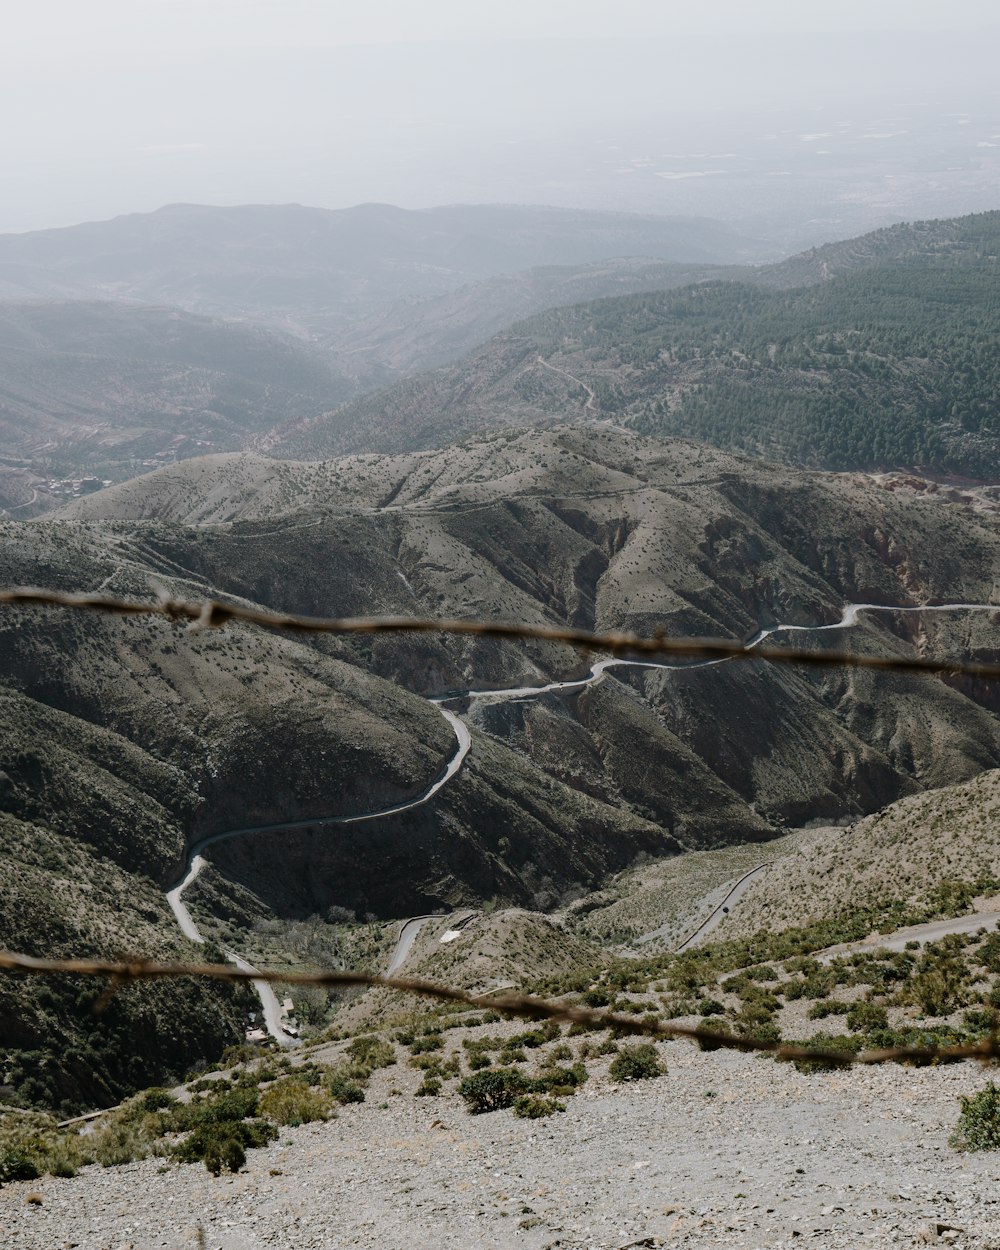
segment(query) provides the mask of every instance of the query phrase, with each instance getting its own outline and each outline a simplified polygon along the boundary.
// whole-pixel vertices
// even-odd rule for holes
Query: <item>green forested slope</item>
[[[839,469],[925,468],[994,477],[1000,444],[1000,363],[995,348],[1000,330],[1000,211],[877,234],[803,259],[734,281],[701,283],[676,291],[611,298],[546,313],[515,326],[451,369],[423,376],[287,432],[276,453],[302,456],[356,448],[387,450],[430,445],[492,425],[606,417],[649,434],[679,434],[805,466]],[[785,291],[774,287],[795,279],[813,284]]]

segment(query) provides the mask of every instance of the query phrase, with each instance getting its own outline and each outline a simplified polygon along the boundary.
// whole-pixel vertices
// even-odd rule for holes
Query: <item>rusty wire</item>
[[[807,1046],[727,1033],[587,1007],[578,1004],[513,993],[475,995],[460,989],[424,980],[339,971],[304,972],[255,970],[245,971],[228,964],[184,963],[159,963],[143,959],[121,962],[85,959],[48,959],[0,950],[0,973],[35,975],[65,974],[108,978],[115,989],[134,981],[195,976],[236,983],[261,981],[293,985],[382,988],[440,1000],[478,1010],[491,1010],[514,1017],[578,1024],[591,1029],[611,1029],[623,1034],[648,1036],[659,1040],[683,1038],[696,1042],[705,1050],[725,1049],[771,1054],[778,1060],[815,1062],[830,1066],[871,1065],[892,1062],[923,1064],[971,1059],[990,1061],[1000,1058],[1000,1038],[994,1033],[976,1042],[942,1046],[909,1046],[863,1051],[857,1054],[836,1048]]]
[[[97,594],[81,594],[29,587],[17,587],[0,591],[0,604],[70,608],[130,616],[162,616],[175,621],[187,620],[191,631],[222,627],[234,620],[268,629],[333,634],[435,633],[563,643],[592,652],[605,651],[616,655],[659,656],[690,660],[755,660],[778,664],[860,668],[883,671],[929,673],[1000,680],[1000,663],[941,658],[866,655],[828,651],[801,651],[790,648],[748,646],[732,639],[669,637],[660,632],[649,637],[621,631],[598,633],[559,626],[527,625],[496,621],[395,617],[318,617],[272,612],[211,599],[191,601],[162,596],[154,601],[129,600]]]

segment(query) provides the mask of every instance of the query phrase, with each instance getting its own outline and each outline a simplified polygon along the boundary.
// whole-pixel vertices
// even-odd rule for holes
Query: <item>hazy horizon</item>
[[[367,5],[218,0],[210,6],[183,0],[96,0],[84,10],[63,0],[45,0],[11,20],[0,59],[8,115],[19,118],[0,138],[5,190],[0,232],[30,230],[153,210],[167,203],[301,203],[330,208],[379,201],[413,209],[448,203],[522,203],[716,217],[789,246],[910,216],[945,215],[994,207],[1000,162],[1000,112],[991,83],[1000,30],[986,2],[845,4],[832,14],[778,0],[752,6],[717,2],[709,13],[645,1],[513,4],[498,14],[444,0],[420,8],[385,2],[374,18]]]

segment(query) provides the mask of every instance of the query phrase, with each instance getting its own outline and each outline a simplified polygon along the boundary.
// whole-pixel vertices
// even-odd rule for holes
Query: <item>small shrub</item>
[[[390,1066],[396,1062],[395,1050],[392,1044],[384,1039],[376,1036],[361,1036],[353,1039],[348,1048],[347,1054],[351,1060],[354,1076],[366,1077],[379,1068]]]
[[[989,1008],[985,1009],[974,1009],[965,1012],[963,1018],[964,1027],[972,1034],[978,1036],[990,1034],[998,1030],[1000,1026],[1000,1018],[995,1010]]]
[[[198,1118],[208,1122],[219,1122],[233,1120],[241,1120],[257,1114],[260,1096],[257,1090],[252,1088],[227,1088],[226,1091],[213,1098],[192,1105]]]
[[[53,1177],[70,1178],[76,1175],[78,1168],[92,1161],[77,1138],[69,1138],[61,1137],[52,1143],[45,1158],[45,1168]]]
[[[169,1091],[162,1088],[150,1088],[132,1098],[128,1105],[128,1110],[134,1110],[137,1119],[143,1115],[175,1106],[179,1100]],[[200,1081],[198,1084],[208,1084]]]
[[[325,1082],[326,1088],[335,1101],[342,1104],[360,1103],[365,1101],[365,1093],[361,1086],[342,1071],[334,1069],[327,1077]]]
[[[442,1082],[439,1076],[433,1074],[429,1072],[425,1074],[422,1083],[415,1092],[415,1096],[419,1097],[426,1096],[438,1096],[442,1087]]]
[[[596,1009],[607,1007],[611,1001],[610,996],[606,990],[596,988],[587,990],[582,996],[582,1000],[585,1005],[591,1008]]]
[[[203,1161],[207,1169],[217,1177],[223,1170],[238,1171],[246,1161],[245,1149],[249,1147],[261,1147],[277,1136],[277,1131],[273,1125],[262,1119],[239,1121],[211,1121],[200,1124],[173,1150],[176,1156],[186,1162]]]
[[[566,1105],[553,1098],[534,1094],[523,1094],[516,1098],[513,1105],[514,1115],[520,1118],[536,1119],[548,1116],[556,1112],[562,1112],[566,1110]]]
[[[588,1076],[584,1063],[578,1062],[569,1068],[554,1066],[545,1066],[531,1081],[532,1089],[536,1092],[542,1092],[564,1096],[574,1094],[577,1088],[587,1081]]]
[[[95,1161],[104,1167],[117,1166],[147,1157],[150,1152],[150,1145],[136,1125],[123,1120],[115,1120],[97,1132],[92,1140],[92,1149]]]
[[[433,1034],[429,1034],[414,1039],[410,1046],[411,1055],[417,1055],[429,1052],[441,1050],[443,1046],[443,1041],[440,1035]]]
[[[457,1090],[466,1102],[471,1114],[480,1114],[511,1107],[519,1096],[529,1091],[530,1083],[524,1075],[515,1069],[499,1068],[477,1072],[463,1080]]]
[[[840,1015],[849,1014],[850,1004],[837,1000],[821,1000],[814,1003],[810,1008],[807,1014],[809,1019],[823,1019],[830,1015]]]
[[[9,1141],[0,1145],[0,1184],[15,1181],[37,1179],[41,1173],[36,1160],[25,1146],[15,1141]]]
[[[632,1046],[624,1047],[612,1062],[609,1069],[609,1073],[613,1079],[619,1082],[626,1082],[657,1077],[665,1072],[665,1067],[661,1064],[653,1043],[640,1043]]]
[[[888,1016],[885,1008],[874,1003],[859,1001],[851,1005],[846,1017],[847,1026],[853,1032],[868,1032],[876,1030],[883,1030],[888,1028]]]
[[[862,1044],[860,1038],[818,1033],[800,1044],[804,1046],[833,1051],[845,1051],[855,1055],[860,1051]],[[804,1058],[792,1060],[797,1071],[806,1073],[826,1071],[842,1065],[818,1055],[816,1058]]]
[[[960,1098],[961,1110],[957,1126],[949,1140],[953,1148],[971,1151],[1000,1149],[1000,1087],[991,1081],[985,1088],[975,1095]]]
[[[331,1108],[331,1099],[328,1093],[289,1077],[277,1082],[264,1092],[260,1099],[259,1108],[260,1114],[275,1123],[284,1126],[293,1126],[327,1118]]]

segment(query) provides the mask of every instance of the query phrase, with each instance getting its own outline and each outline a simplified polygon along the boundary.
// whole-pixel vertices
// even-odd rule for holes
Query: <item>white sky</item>
[[[987,154],[1000,140],[1000,101],[992,85],[1000,58],[1000,0],[6,0],[0,35],[0,231],[29,229],[150,209],[180,199],[214,204],[297,201],[335,207],[376,199],[414,207],[436,203],[511,200],[716,214],[719,206],[692,201],[694,172],[666,170],[643,202],[634,196],[618,161],[677,152],[736,152],[741,161],[763,132],[822,132],[860,110],[872,114],[877,134],[906,127],[889,119],[897,106],[936,92],[940,114],[972,114],[969,140]],[[951,150],[930,145],[928,168],[954,168]]]
[[[32,0],[6,5],[0,59],[26,61],[56,55],[111,54],[142,50],[155,55],[194,46],[265,47],[474,39],[644,37],[684,33],[799,32],[885,29],[908,30],[967,30],[1000,22],[997,0],[589,0]]]

